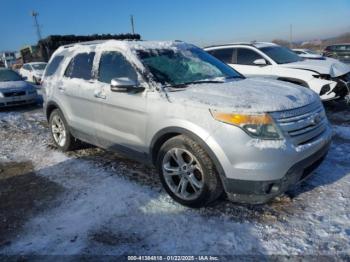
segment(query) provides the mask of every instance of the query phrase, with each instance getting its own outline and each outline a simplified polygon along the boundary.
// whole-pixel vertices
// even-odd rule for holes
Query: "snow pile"
[[[338,126],[334,126],[334,132],[340,137],[344,139],[350,140],[350,126],[342,126],[336,125]]]
[[[267,205],[253,207],[222,201],[215,206],[197,210],[184,207],[174,202],[158,187],[153,188],[127,179],[129,174],[142,169],[141,164],[126,165],[127,161],[111,158],[112,168],[106,158],[112,154],[108,153],[99,158],[100,151],[86,149],[68,154],[63,154],[51,148],[48,130],[42,127],[41,122],[45,117],[39,111],[23,113],[0,113],[0,154],[14,160],[29,160],[33,162],[36,174],[44,177],[64,187],[65,191],[59,199],[60,204],[30,219],[9,245],[0,247],[0,254],[86,254],[90,255],[137,254],[142,255],[175,254],[250,255],[273,254],[279,255],[284,254],[325,255],[348,254],[350,250],[350,192],[350,165],[348,158],[350,151],[350,143],[334,144],[326,160],[307,183],[293,192],[293,200],[287,197],[283,197]],[[156,174],[144,169],[145,177]],[[2,126],[6,122],[7,128]]]

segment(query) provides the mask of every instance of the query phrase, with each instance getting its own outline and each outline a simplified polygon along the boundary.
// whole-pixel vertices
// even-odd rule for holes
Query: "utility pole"
[[[293,42],[292,35],[292,24],[290,24],[290,49],[294,48],[293,47],[293,45],[292,40]]]
[[[36,28],[37,35],[39,42],[42,38],[40,28],[37,17],[39,14],[38,12],[32,11],[32,13],[31,14],[34,19],[34,25]]]
[[[132,34],[135,34],[134,23],[134,19],[133,15],[130,15],[131,26],[132,30]]]

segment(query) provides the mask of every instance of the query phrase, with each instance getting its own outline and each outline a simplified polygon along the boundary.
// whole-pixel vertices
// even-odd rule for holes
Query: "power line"
[[[292,24],[290,24],[290,47],[292,50],[293,46],[292,32]]]
[[[31,15],[33,16],[34,20],[34,25],[36,28],[37,35],[39,42],[42,38],[40,28],[37,17],[39,14],[38,12],[32,11]]]

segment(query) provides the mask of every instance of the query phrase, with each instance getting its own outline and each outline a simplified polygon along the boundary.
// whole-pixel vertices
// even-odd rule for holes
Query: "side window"
[[[298,50],[295,50],[294,52],[299,55],[300,54],[304,54],[304,53]]]
[[[232,63],[233,61],[233,57],[234,49],[232,48],[222,48],[224,49],[220,49],[212,50],[208,51],[209,53],[225,63]]]
[[[28,71],[31,71],[31,69],[29,65],[27,64],[23,66],[24,69]]]
[[[92,73],[93,59],[94,61],[95,52],[92,52],[88,53],[81,53],[76,55],[70,62],[66,70],[64,75],[67,77],[72,78],[78,78],[86,80],[92,79],[93,78]]]
[[[237,51],[237,64],[246,65],[254,65],[253,61],[254,62],[257,59],[263,59],[263,57],[253,50],[245,48],[238,48]]]
[[[110,83],[113,78],[127,77],[135,81],[137,80],[137,73],[133,67],[126,59],[121,53],[114,51],[107,52],[103,52],[100,59],[99,68],[98,80],[105,83]]]
[[[48,65],[45,72],[45,76],[50,76],[54,74],[57,70],[57,69],[59,66],[64,57],[65,56],[55,56],[52,60]]]

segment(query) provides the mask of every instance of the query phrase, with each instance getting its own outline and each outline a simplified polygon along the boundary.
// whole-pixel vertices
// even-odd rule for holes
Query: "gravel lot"
[[[328,116],[334,128],[334,141],[326,160],[314,173],[313,177],[294,190],[268,204],[255,206],[235,204],[222,199],[210,207],[195,210],[183,207],[172,201],[162,189],[156,173],[154,169],[126,159],[122,156],[89,146],[70,153],[62,153],[56,150],[51,140],[44,115],[40,107],[30,107],[0,111],[0,254],[43,255],[70,255],[74,254],[97,255],[131,254],[135,255],[186,254],[237,255],[241,254],[258,255],[262,254],[291,255],[305,254],[312,255],[350,255],[350,107],[342,104],[332,104],[327,106]]]

